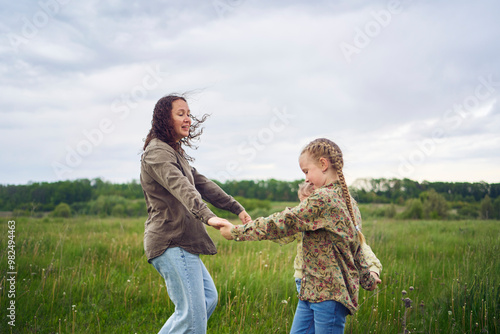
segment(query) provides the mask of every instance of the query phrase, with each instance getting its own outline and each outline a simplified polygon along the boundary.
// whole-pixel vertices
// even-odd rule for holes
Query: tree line
[[[500,183],[489,184],[482,182],[473,183],[461,182],[420,182],[407,179],[382,179],[359,179],[350,187],[353,197],[360,203],[370,203],[381,204],[379,211],[371,214],[393,218],[398,212],[397,208],[405,207],[403,218],[473,218],[500,219]],[[0,185],[0,211],[14,212],[18,215],[40,216],[48,212],[55,212],[62,216],[76,214],[82,215],[117,216],[144,216],[146,212],[142,188],[139,182],[134,180],[128,183],[116,184],[97,178],[68,181],[32,183],[21,185]],[[297,191],[299,183],[304,180],[286,181],[270,179],[266,180],[231,180],[223,183],[214,181],[225,191],[256,210],[260,208],[260,213],[265,213],[262,209],[268,210],[272,201],[289,202],[297,202]]]
[[[471,203],[481,201],[486,195],[494,199],[500,196],[500,183],[489,184],[484,182],[469,183],[467,182],[419,182],[408,179],[388,179],[381,178],[377,179],[360,179],[356,180],[352,187],[356,193],[358,202],[365,203],[396,203],[401,204],[406,200],[413,198],[418,198],[422,193],[432,189],[442,196],[448,201],[461,201]]]

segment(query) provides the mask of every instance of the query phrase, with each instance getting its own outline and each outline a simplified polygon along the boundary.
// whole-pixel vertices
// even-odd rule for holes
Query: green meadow
[[[0,298],[1,312],[0,333],[156,333],[173,311],[173,304],[169,301],[164,282],[145,258],[142,241],[144,218],[105,218],[87,217],[65,218],[22,218],[15,218],[15,228],[9,230],[8,218],[2,218],[0,245]],[[365,219],[363,229],[369,243],[383,264],[382,283],[375,292],[360,291],[361,306],[357,314],[347,318],[346,333],[500,333],[500,222],[493,220],[460,220],[456,221],[418,220]],[[294,244],[280,246],[270,241],[237,243],[223,239],[215,229],[208,229],[218,248],[218,255],[202,257],[219,291],[219,303],[208,324],[209,333],[289,333],[297,301],[293,276]],[[8,263],[9,239],[15,242],[15,282],[13,286]]]

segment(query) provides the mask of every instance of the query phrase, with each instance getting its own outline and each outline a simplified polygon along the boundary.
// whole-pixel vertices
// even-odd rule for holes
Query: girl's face
[[[312,184],[314,189],[318,189],[326,184],[327,175],[323,171],[319,161],[314,161],[307,152],[299,156],[299,164],[301,169],[305,175],[305,181]]]
[[[191,123],[191,117],[189,108],[187,102],[181,99],[179,99],[172,102],[172,117],[174,133],[176,142],[188,136],[189,134]]]

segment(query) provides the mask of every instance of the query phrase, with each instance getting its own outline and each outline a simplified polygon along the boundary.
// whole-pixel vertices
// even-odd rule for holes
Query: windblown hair
[[[365,243],[365,239],[356,221],[351,198],[342,169],[344,164],[342,152],[337,144],[326,138],[319,138],[311,142],[302,150],[301,155],[307,152],[311,158],[319,162],[320,158],[324,158],[328,160],[338,175],[343,194],[343,196],[353,223],[356,228],[360,242]]]
[[[190,128],[189,135],[178,142],[175,139],[175,131],[173,127],[172,110],[172,104],[177,100],[182,100],[187,102],[183,96],[173,94],[163,97],[157,102],[154,109],[151,128],[145,140],[144,151],[153,138],[156,138],[166,143],[183,156],[189,161],[195,160],[186,153],[182,147],[183,145],[194,149],[198,148],[191,142],[200,138],[204,128],[198,129],[205,120],[210,115],[204,114],[201,119],[198,119],[191,114],[191,117],[193,121]]]

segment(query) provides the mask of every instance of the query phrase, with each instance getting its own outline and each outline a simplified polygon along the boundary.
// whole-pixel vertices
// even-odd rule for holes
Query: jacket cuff
[[[374,272],[378,274],[380,278],[380,270],[377,266],[373,265],[369,267],[369,271],[372,272]]]
[[[244,224],[246,225],[234,225],[234,226],[231,230],[231,234],[233,238],[233,240],[238,241],[259,241],[258,236],[252,235],[253,228],[252,226],[248,226],[248,224]],[[251,232],[247,234],[246,232]]]
[[[373,278],[369,272],[368,273],[362,274],[360,278],[360,284],[362,287],[364,289],[369,291],[375,283],[375,279]]]
[[[239,231],[239,228],[237,227],[241,225],[237,225],[233,227],[230,232],[232,236],[234,241],[245,241],[241,239],[240,238],[241,233]]]
[[[212,218],[217,216],[207,207],[197,212],[199,213],[195,213],[195,216],[199,219],[205,224],[208,225],[208,221],[211,217]]]
[[[234,203],[229,211],[237,215],[238,215],[245,210],[244,208],[239,202],[235,201],[235,203]]]

